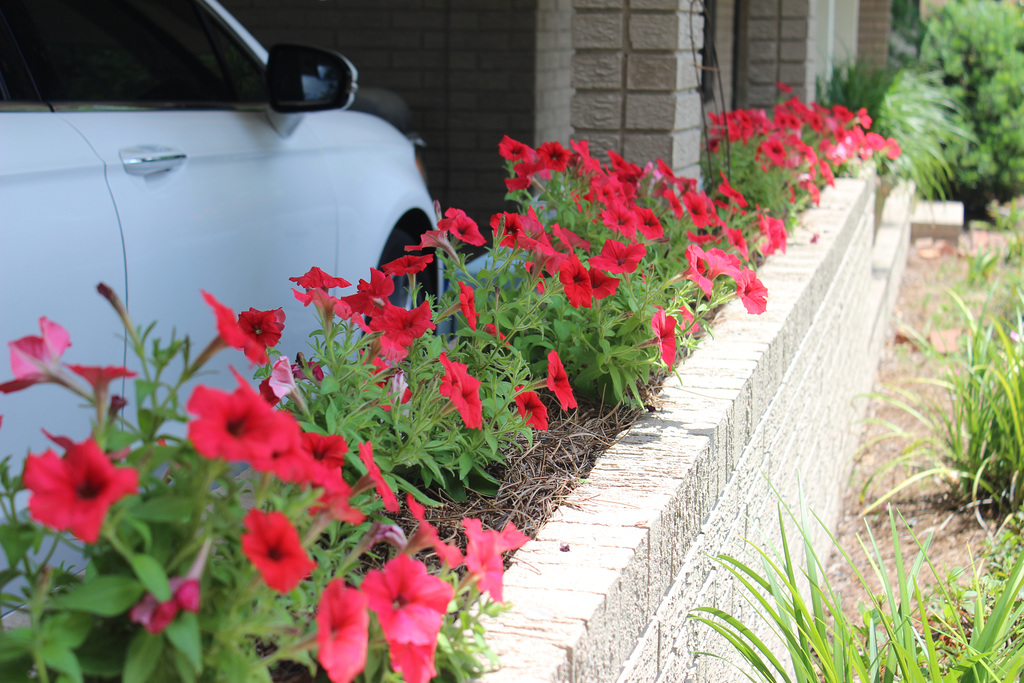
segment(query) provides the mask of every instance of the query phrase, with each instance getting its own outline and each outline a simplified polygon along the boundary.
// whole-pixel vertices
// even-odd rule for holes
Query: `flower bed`
[[[855,398],[869,389],[905,259],[909,230],[909,195],[905,188],[890,199],[885,221],[872,241],[874,182],[844,178],[822,194],[821,206],[805,211],[785,255],[777,255],[758,271],[772,295],[772,306],[753,323],[734,302],[723,310],[709,339],[679,367],[679,376],[665,386],[657,412],[643,416],[618,444],[602,455],[588,479],[531,541],[518,551],[505,577],[505,596],[515,607],[489,626],[490,640],[504,665],[484,681],[626,681],[739,680],[743,677],[728,664],[697,652],[727,653],[709,629],[685,618],[693,607],[712,605],[739,615],[750,613],[712,558],[719,553],[745,554],[743,539],[777,543],[777,499],[768,481],[791,506],[801,481],[809,504],[831,528],[836,517],[861,405]]]
[[[701,456],[692,462],[704,493],[683,516],[703,523],[743,451],[733,451],[756,426],[790,358],[816,298],[825,293],[826,270],[814,270],[808,299],[789,282],[819,254],[844,274],[846,246],[870,243],[861,218],[821,225],[809,255],[787,257],[770,315],[752,324],[745,316],[765,314],[768,293],[753,268],[789,241],[785,216],[813,199],[844,163],[896,144],[863,132],[867,114],[810,107],[794,99],[778,105],[772,120],[762,111],[729,113],[713,129],[709,147],[734,145],[730,173],[744,182],[743,192],[710,162],[705,175],[723,180],[707,193],[660,162],[637,166],[610,152],[610,165],[591,156],[587,142],[547,143],[535,150],[506,137],[498,148],[509,169],[508,190],[521,209],[493,216],[494,245],[483,268],[469,269],[461,244],[484,245],[478,225],[454,206],[409,250],[432,252],[393,259],[340,298],[331,293],[350,284],[315,267],[295,278],[294,296],[316,313],[308,349],[293,361],[276,349],[285,320],[281,310],[235,312],[204,292],[218,331],[206,347],[193,347],[188,338],[157,339],[153,326],[138,327],[110,286],[98,288],[123,320],[134,367],[94,367],[64,362],[71,335],[55,322],[40,318],[41,334],[9,342],[13,380],[0,385],[4,393],[55,383],[81,397],[94,414],[86,439],[50,436],[60,450],[28,455],[21,473],[0,460],[0,542],[8,564],[0,578],[21,592],[0,594],[0,605],[24,612],[28,625],[0,634],[0,674],[141,679],[165,675],[190,680],[266,680],[283,663],[323,669],[332,681],[393,679],[423,683],[438,674],[460,678],[485,671],[490,653],[479,621],[503,609],[502,555],[529,540],[513,526],[484,530],[478,520],[462,519],[466,542],[456,547],[439,538],[422,505],[496,488],[496,466],[547,426],[549,411],[574,409],[577,393],[611,404],[641,402],[646,383],[694,349],[713,312],[733,300],[722,321],[768,342],[746,343],[713,357],[706,370],[725,377],[734,366],[754,372],[740,387],[711,385],[701,390],[743,410],[721,419],[691,397],[679,403],[698,410],[687,417]],[[215,354],[232,346],[257,365],[258,392],[239,373],[229,390],[195,385],[194,379]],[[866,313],[855,267],[824,309]],[[437,297],[425,297],[414,281],[437,258],[454,285]],[[664,581],[637,567],[640,602],[628,597],[629,614],[643,613]],[[48,566],[55,548],[73,544],[89,561],[84,573]],[[110,395],[111,381],[134,377],[134,399]],[[408,278],[413,307],[391,301],[398,278]],[[837,192],[867,206],[863,184],[842,182]],[[391,522],[401,507],[397,488],[416,523],[403,530]],[[857,358],[862,349],[843,336],[840,358]],[[613,622],[608,641],[622,649],[622,624]],[[821,215],[847,215],[828,200]],[[843,423],[828,413],[814,416],[827,425]],[[443,324],[456,330],[447,336],[428,333]],[[238,479],[243,465],[255,475]]]

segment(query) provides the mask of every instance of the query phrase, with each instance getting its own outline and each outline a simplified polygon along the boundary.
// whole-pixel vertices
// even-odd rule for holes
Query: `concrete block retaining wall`
[[[489,624],[489,638],[504,667],[484,678],[489,683],[536,681],[739,681],[743,676],[721,660],[697,652],[730,654],[711,630],[685,617],[694,607],[714,605],[756,624],[756,615],[712,558],[719,553],[748,556],[747,538],[762,545],[778,542],[778,501],[771,486],[792,506],[801,483],[809,504],[831,527],[836,521],[864,402],[857,397],[870,389],[906,256],[909,193],[895,192],[876,236],[874,229],[874,182],[861,179],[840,179],[822,195],[820,206],[805,212],[785,254],[771,257],[758,274],[770,292],[766,314],[749,316],[737,300],[724,308],[714,326],[714,338],[706,339],[663,390],[657,412],[643,416],[596,464],[591,474],[532,540],[518,552],[505,578],[505,597],[515,608]],[[822,530],[815,539],[819,554],[828,557],[827,535]]]

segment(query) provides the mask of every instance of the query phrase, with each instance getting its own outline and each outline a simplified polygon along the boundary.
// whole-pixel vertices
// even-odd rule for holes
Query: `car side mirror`
[[[344,56],[336,52],[306,46],[279,44],[270,48],[266,76],[271,106],[274,111],[286,113],[316,111],[349,107],[357,89],[357,70]]]

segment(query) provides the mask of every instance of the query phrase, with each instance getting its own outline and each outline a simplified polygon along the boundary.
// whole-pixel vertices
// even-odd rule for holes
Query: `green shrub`
[[[1024,192],[1024,42],[1024,13],[1018,5],[987,0],[973,1],[955,0],[947,5],[929,22],[921,53],[921,62],[942,72],[944,80],[964,106],[963,124],[974,133],[974,141],[961,140],[948,148],[949,160],[958,173],[954,180],[954,195],[972,211],[979,212],[990,199],[1005,201]]]

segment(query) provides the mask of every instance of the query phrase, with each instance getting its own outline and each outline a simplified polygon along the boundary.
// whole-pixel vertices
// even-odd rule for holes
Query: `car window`
[[[231,64],[239,59],[218,55],[194,3],[189,0],[4,0],[5,12],[43,98],[49,102],[209,104],[252,101],[253,86],[236,87],[224,68],[237,69]],[[228,43],[222,35],[218,41],[223,46]]]
[[[38,101],[39,98],[19,52],[7,25],[0,13],[0,100],[11,102],[24,101]]]
[[[267,97],[263,67],[250,52],[238,43],[236,38],[227,31],[218,19],[207,16],[212,35],[222,61],[222,67],[227,74],[235,91],[236,100],[242,102],[267,102]]]

